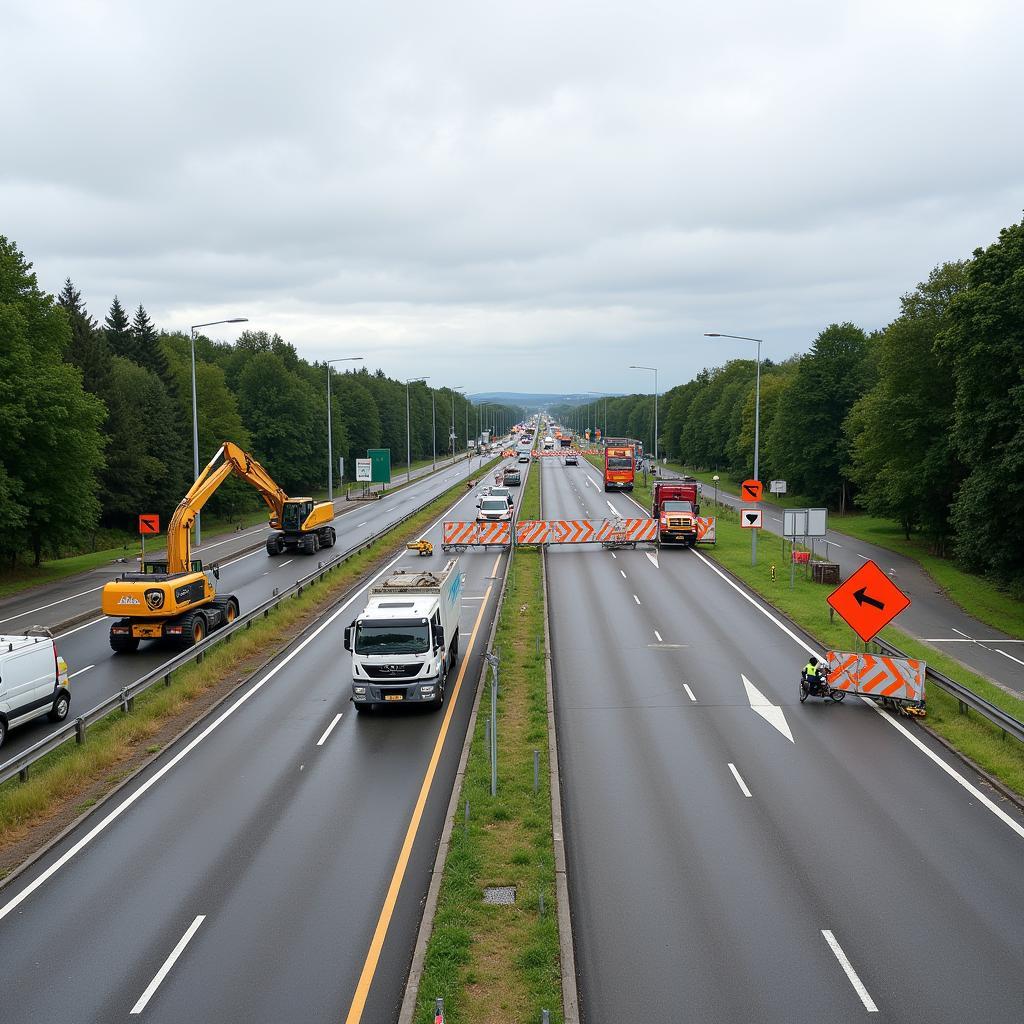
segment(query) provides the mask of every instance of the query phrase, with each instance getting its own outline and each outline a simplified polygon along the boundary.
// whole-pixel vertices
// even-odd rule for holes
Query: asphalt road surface
[[[1020,1020],[1024,1011],[1024,825],[1021,814],[918,729],[860,700],[797,702],[798,671],[814,645],[747,598],[698,551],[609,551],[552,548],[547,555],[555,696],[570,891],[583,1017],[586,1024],[621,1022],[828,1022],[870,1020],[947,1022]],[[601,518],[611,510],[640,515],[626,496],[604,494],[597,471],[548,461],[542,468],[544,518]]]
[[[376,1024],[396,1019],[431,869],[457,766],[507,555],[479,550],[459,556],[466,580],[459,660],[442,713],[404,707],[358,717],[349,705],[350,661],[342,646],[342,631],[363,606],[364,592],[324,620],[226,705],[161,755],[156,762],[0,893],[0,945],[4,982],[0,1018],[12,1024],[48,1022],[191,1021],[249,1024],[338,1020]],[[424,534],[439,545],[431,563],[409,552],[398,563],[419,568],[442,565],[440,521]],[[474,518],[476,502],[470,494],[452,518]]]
[[[946,596],[916,562],[899,554],[830,529],[825,539],[815,541],[815,551],[840,564],[842,577],[846,579],[868,560],[874,561],[913,602],[894,624],[914,637],[927,641],[975,671],[1020,694],[1024,691],[1024,620],[1018,637],[1011,637],[973,618]],[[758,546],[758,558],[776,561],[780,566],[787,566],[782,546],[783,507],[764,501],[759,506],[763,511],[764,528]],[[704,483],[702,514],[713,514],[712,487]],[[739,498],[719,491],[719,501],[734,508],[743,505]]]
[[[285,589],[316,568],[317,562],[359,546],[384,527],[402,519],[414,509],[446,491],[467,474],[464,463],[419,479],[382,499],[348,511],[335,521],[338,538],[335,548],[313,556],[285,554],[270,558],[263,547],[233,557],[221,553],[221,576],[216,587],[221,594],[236,594],[243,614],[271,596],[275,588]],[[177,653],[177,649],[164,643],[143,643],[137,652],[114,655],[109,646],[110,617],[98,616],[57,635],[58,650],[68,663],[72,695],[72,716],[95,706],[122,687],[158,667]],[[11,731],[0,751],[0,764],[47,735],[55,727],[44,716]],[[255,534],[257,541],[269,531],[262,525]],[[24,628],[31,615],[20,620]],[[98,591],[90,600],[98,600]],[[0,625],[0,630],[13,628]]]

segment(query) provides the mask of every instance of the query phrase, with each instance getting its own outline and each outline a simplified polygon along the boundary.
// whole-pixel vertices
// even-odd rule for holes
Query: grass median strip
[[[500,688],[498,704],[498,795],[490,797],[490,764],[485,736],[489,704],[486,692],[475,727],[418,996],[416,1021],[432,1024],[436,996],[444,998],[448,1024],[509,1024],[540,1019],[542,1009],[550,1010],[552,1022],[562,1021],[548,754],[544,630],[544,603],[540,552],[534,548],[516,549],[493,645],[500,658]],[[528,478],[519,518],[539,518],[539,464]],[[512,905],[483,904],[484,888],[515,886],[516,898]],[[534,793],[534,751],[540,751],[539,789]],[[471,806],[468,829],[464,823],[465,801]]]
[[[406,542],[419,534],[467,489],[462,481],[414,516],[348,559],[316,585],[276,607],[270,615],[210,651],[202,661],[175,671],[170,687],[155,686],[136,697],[130,713],[115,712],[89,728],[85,744],[66,743],[33,765],[27,783],[12,780],[0,786],[0,878],[159,750],[187,724],[246,679],[377,566],[391,558]]]
[[[741,528],[734,510],[718,510],[717,545],[704,551],[818,640],[824,649],[857,651],[865,649],[850,627],[837,617],[831,618],[825,598],[832,588],[808,580],[803,566],[797,567],[792,591],[790,587],[790,566],[784,561],[781,538],[765,535],[758,547],[758,566],[750,566],[750,532]],[[928,726],[968,758],[1016,792],[1024,795],[1024,746],[975,714],[961,714],[957,700],[933,684],[927,688]],[[920,657],[935,669],[951,677],[1019,719],[1024,720],[1024,702],[984,678],[969,671],[958,662],[896,628],[889,627],[880,636],[913,657]],[[800,666],[794,664],[793,683],[795,691]]]

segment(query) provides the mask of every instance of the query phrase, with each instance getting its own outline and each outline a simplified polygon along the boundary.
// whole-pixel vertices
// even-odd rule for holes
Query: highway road
[[[361,545],[385,526],[399,521],[415,508],[441,494],[466,476],[465,463],[423,477],[381,499],[350,510],[336,520],[338,539],[334,548],[314,556],[284,554],[270,558],[263,547],[235,556],[216,554],[222,561],[218,592],[236,594],[243,613],[270,597],[275,588],[284,589],[313,570],[318,562]],[[72,695],[71,716],[93,707],[131,681],[151,671],[178,652],[167,644],[143,644],[136,653],[114,655],[109,646],[109,617],[98,616],[58,634],[58,649],[69,665]],[[45,736],[55,727],[44,717],[11,731],[0,751],[0,764]],[[37,619],[28,613],[17,621],[23,628]],[[253,534],[257,540],[269,531],[263,525]],[[98,601],[98,591],[87,600]],[[15,628],[9,625],[2,625],[0,630]]]
[[[912,636],[927,641],[972,669],[1020,695],[1024,694],[1024,621],[1019,637],[1011,637],[973,618],[946,596],[916,562],[901,555],[834,530],[828,530],[827,558],[840,564],[843,578],[848,578],[867,560],[873,560],[912,600],[912,605],[900,615],[897,625]],[[783,508],[768,501],[761,503],[765,527],[759,547],[759,557],[786,564],[782,548]],[[712,488],[705,484],[703,488],[704,514],[712,514]],[[738,498],[719,491],[719,501],[734,508],[742,504]],[[816,552],[823,555],[826,551],[823,540],[815,540]],[[775,535],[770,540],[764,534]]]
[[[462,651],[445,712],[406,708],[357,717],[349,705],[350,662],[342,647],[342,631],[362,607],[364,592],[327,618],[222,708],[176,744],[22,875],[0,890],[0,935],[4,982],[1,1016],[5,1022],[215,1021],[249,1024],[338,1020],[376,1024],[395,1020],[507,557],[480,549],[459,556],[467,577],[460,629]],[[440,521],[424,534],[439,545],[431,563],[409,552],[396,561],[417,568],[442,565]],[[454,518],[474,518],[475,500],[467,494]]]
[[[853,697],[840,704],[797,700],[798,671],[814,645],[746,596],[699,551],[610,551],[552,548],[547,555],[555,700],[569,880],[583,1018],[586,1024],[626,1021],[801,1022],[880,1020],[944,1022],[1019,1020],[1024,1006],[1024,822],[1020,813],[921,731]],[[542,468],[544,518],[599,518],[613,507],[627,516],[640,514],[626,496],[604,494],[596,470],[547,461]]]

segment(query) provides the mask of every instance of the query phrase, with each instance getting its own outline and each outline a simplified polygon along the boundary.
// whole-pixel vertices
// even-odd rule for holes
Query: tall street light
[[[451,417],[449,441],[450,442],[451,458],[454,464],[455,458],[456,444],[456,440],[454,410],[454,396],[457,391],[461,391],[463,386],[450,387],[451,395]]]
[[[407,484],[411,479],[411,430],[409,386],[413,382],[421,382],[429,379],[429,375],[419,377],[406,379],[407,400]]]
[[[603,397],[604,405],[604,426],[603,437],[607,437],[607,394],[593,391],[589,391],[588,394]]]
[[[194,469],[195,480],[199,477],[198,429],[195,349],[195,331],[200,328],[228,323],[235,323],[248,322],[248,318],[233,318],[190,326],[191,352],[191,376],[193,415]],[[195,547],[199,547],[201,543],[201,531],[200,514],[197,512],[195,519]]]
[[[463,396],[465,403],[464,407],[465,421],[465,435],[467,455],[467,483],[471,478],[471,461],[469,445],[468,428],[468,417],[469,401],[465,391],[465,386],[460,386],[452,390],[457,391]]]
[[[658,459],[658,369],[654,367],[641,365],[631,364],[629,368],[653,371],[654,375],[655,388],[654,405],[654,433],[653,450],[655,467],[657,467]]]
[[[705,337],[726,338],[756,342],[757,347],[755,406],[755,428],[753,474],[754,480],[759,480],[759,406],[760,356],[762,339],[728,334],[712,333],[705,332]],[[756,566],[757,539],[758,529],[751,529],[751,564]]]
[[[339,362],[362,361],[364,357],[343,357],[326,361],[327,377],[327,430],[328,452],[328,498],[333,502],[333,461],[331,411],[331,364]]]
[[[436,444],[436,397],[434,389],[430,389],[432,405],[432,432],[433,454],[433,469],[436,470],[437,455]]]

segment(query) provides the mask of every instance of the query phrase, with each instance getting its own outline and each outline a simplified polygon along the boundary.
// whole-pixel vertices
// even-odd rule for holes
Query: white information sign
[[[785,480],[772,480],[770,482],[769,489],[770,493],[781,494],[785,494],[787,489]]]
[[[799,537],[803,537],[807,535],[807,509],[783,509],[783,535],[790,538]]]
[[[807,523],[806,536],[821,538],[825,537],[827,532],[827,521],[828,513],[826,508],[812,508],[807,510]]]
[[[356,459],[356,482],[370,482],[372,478],[372,459]]]

